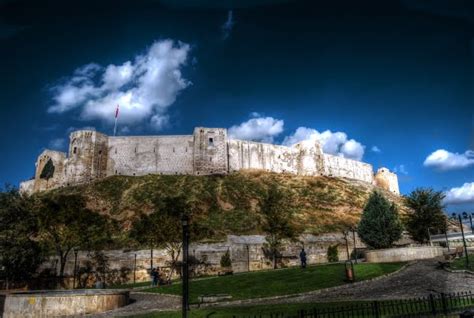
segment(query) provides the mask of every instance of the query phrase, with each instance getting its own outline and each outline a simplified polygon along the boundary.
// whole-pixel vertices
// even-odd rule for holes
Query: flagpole
[[[119,110],[119,106],[117,103],[117,107],[115,113],[115,117],[114,130],[113,135],[116,136],[117,120],[118,120]]]
[[[115,119],[114,130],[113,135],[116,136],[116,132],[117,122],[117,116]]]

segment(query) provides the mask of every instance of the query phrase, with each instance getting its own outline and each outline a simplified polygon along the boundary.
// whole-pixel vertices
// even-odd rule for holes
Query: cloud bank
[[[342,132],[333,132],[329,130],[324,131],[321,133],[315,129],[304,127],[298,127],[294,133],[284,138],[283,145],[293,145],[299,142],[307,140],[317,140],[321,143],[324,153],[332,154],[351,159],[358,160],[362,160],[365,150],[365,146],[353,139],[349,139],[346,133]]]
[[[465,183],[460,187],[455,187],[449,190],[445,193],[446,195],[444,202],[446,204],[455,204],[470,203],[474,203],[474,182],[469,182],[471,183]]]
[[[465,168],[474,165],[474,151],[468,150],[462,154],[457,153],[453,153],[443,149],[439,149],[432,153],[426,158],[424,162],[424,166],[433,168],[441,170],[452,170]]]
[[[82,66],[75,70],[73,75],[64,82],[52,88],[54,104],[47,109],[51,113],[64,113],[76,109],[80,109],[80,118],[86,120],[97,119],[113,123],[116,106],[120,105],[119,123],[131,126],[147,121],[154,128],[158,130],[163,128],[168,122],[168,109],[175,101],[179,93],[192,83],[183,78],[181,70],[187,61],[190,49],[190,45],[180,42],[175,42],[169,39],[154,42],[144,54],[135,56],[132,60],[126,61],[120,65],[111,64],[106,67],[93,63]]]
[[[284,122],[283,120],[279,120],[272,117],[262,117],[257,113],[252,113],[253,118],[238,125],[234,125],[228,129],[229,136],[230,138],[248,140],[264,142],[271,143],[274,141],[274,138],[283,132]]]
[[[290,146],[303,141],[320,141],[324,153],[332,154],[351,159],[360,160],[364,157],[365,146],[353,139],[349,139],[346,133],[342,132],[334,132],[327,130],[321,133],[315,129],[304,127],[298,127],[294,133],[284,138],[282,144],[286,146]],[[251,114],[252,118],[238,125],[235,125],[229,128],[228,131],[230,138],[257,141],[262,142],[273,143],[276,137],[280,135],[284,129],[284,120],[276,119],[272,117],[265,117],[255,112]]]

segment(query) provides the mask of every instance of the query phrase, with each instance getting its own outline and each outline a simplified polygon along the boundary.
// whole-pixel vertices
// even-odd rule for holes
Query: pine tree
[[[358,228],[358,232],[359,236],[364,243],[371,248],[378,249],[391,247],[394,242],[401,238],[403,227],[398,214],[396,206],[388,201],[381,193],[374,191],[369,198],[364,209]]]

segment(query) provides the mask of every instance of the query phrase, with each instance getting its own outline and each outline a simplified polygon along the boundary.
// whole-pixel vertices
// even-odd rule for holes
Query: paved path
[[[448,293],[474,290],[474,275],[465,273],[452,273],[436,268],[437,260],[423,260],[410,265],[401,271],[387,277],[357,285],[346,285],[321,293],[317,291],[295,296],[291,296],[275,299],[266,298],[221,303],[217,306],[239,306],[265,304],[298,303],[309,302],[322,302],[346,300],[402,299],[425,296],[431,293]],[[140,292],[131,292],[131,298],[137,300],[132,304],[108,313],[94,316],[95,317],[113,317],[176,309],[180,307],[180,298],[175,296],[169,296]]]
[[[357,286],[345,285],[344,288],[335,288],[331,291],[327,291],[323,293],[314,292],[310,292],[300,296],[293,297],[289,297],[282,299],[259,299],[251,300],[248,305],[263,304],[290,303],[315,302],[322,302],[346,300],[402,299],[426,296],[432,293],[449,293],[467,291],[474,291],[474,275],[465,273],[452,273],[436,268],[437,260],[423,260],[410,265],[403,270],[388,277],[364,283]],[[227,306],[233,305],[228,302]]]
[[[152,312],[162,311],[175,310],[179,309],[181,304],[181,297],[175,296],[171,296],[153,293],[137,292],[131,291],[130,296],[133,302],[129,305],[115,310],[100,314],[93,315],[87,316],[96,318],[128,316],[147,313]]]

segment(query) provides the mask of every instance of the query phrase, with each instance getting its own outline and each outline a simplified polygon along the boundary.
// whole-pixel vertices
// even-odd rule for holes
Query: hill
[[[269,184],[276,183],[292,197],[293,206],[297,212],[295,221],[305,228],[306,232],[315,234],[342,229],[344,225],[357,223],[367,198],[374,186],[359,181],[328,177],[310,177],[255,171],[241,171],[241,172],[225,175],[196,176],[184,175],[150,175],[137,177],[125,176],[112,176],[89,184],[57,189],[41,193],[40,195],[51,195],[55,193],[72,194],[79,194],[85,197],[90,208],[100,213],[105,214],[120,222],[124,229],[128,229],[132,221],[143,213],[151,213],[154,208],[153,202],[162,198],[181,194],[195,202],[194,220],[206,231],[209,238],[221,238],[228,234],[256,234],[261,233],[260,227],[261,215],[259,211],[259,203],[264,197]],[[390,200],[398,205],[402,214],[408,210],[403,204],[402,198],[384,190],[380,190]]]

